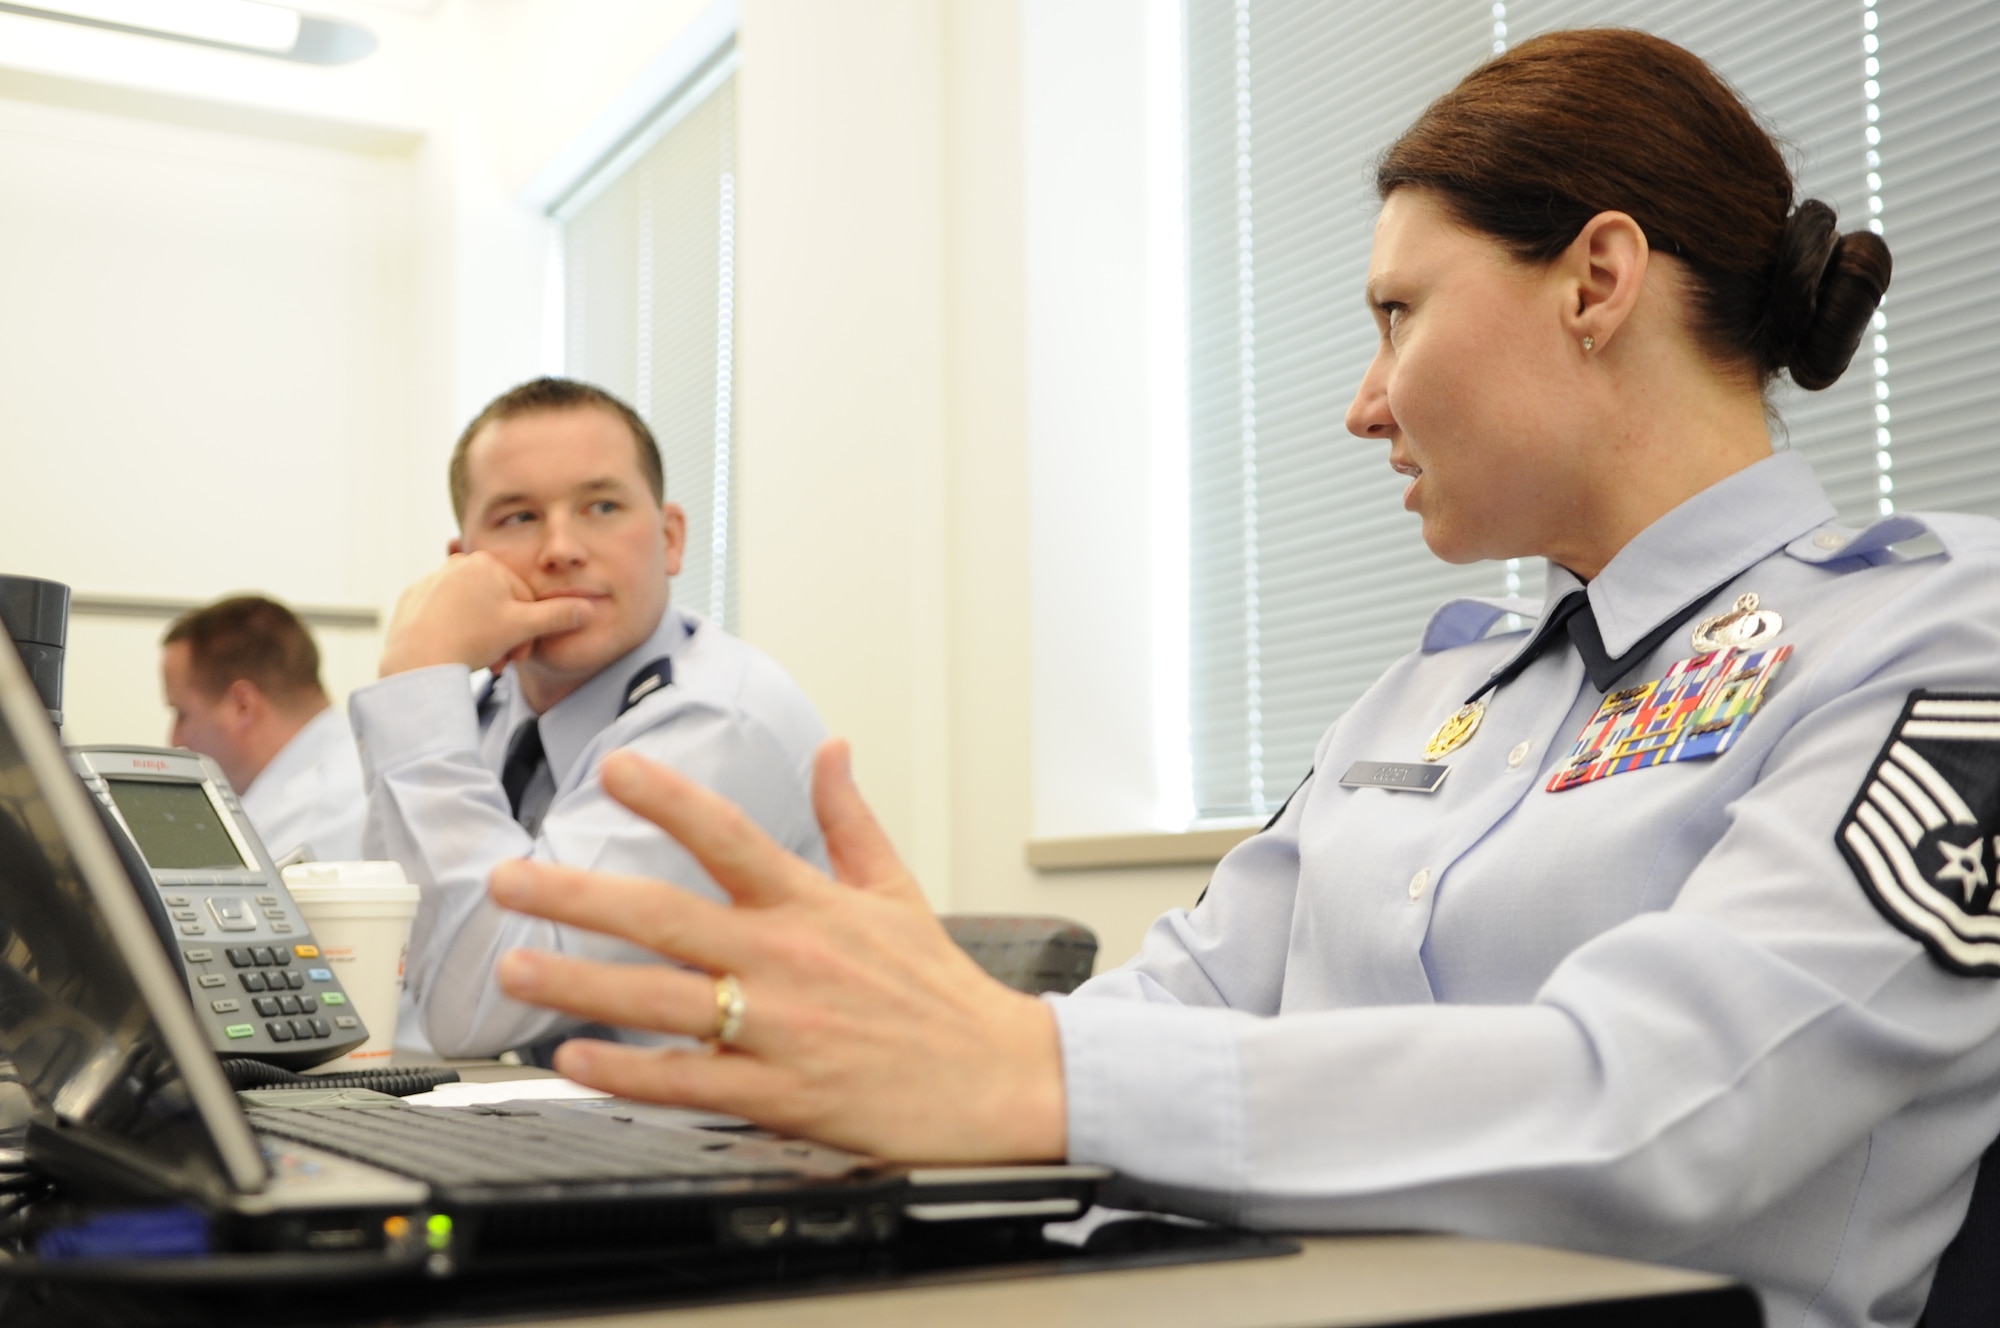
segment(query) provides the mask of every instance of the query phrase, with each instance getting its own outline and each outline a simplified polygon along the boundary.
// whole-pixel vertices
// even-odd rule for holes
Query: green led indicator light
[[[230,1039],[239,1039],[252,1037],[255,1033],[255,1027],[251,1024],[234,1024],[226,1027],[225,1032]]]
[[[448,1215],[435,1214],[427,1219],[428,1244],[432,1249],[441,1251],[447,1248],[450,1242],[453,1225],[452,1219]]]
[[[343,1005],[347,1002],[344,994],[336,991],[327,991],[320,996],[322,1003],[329,1005]]]

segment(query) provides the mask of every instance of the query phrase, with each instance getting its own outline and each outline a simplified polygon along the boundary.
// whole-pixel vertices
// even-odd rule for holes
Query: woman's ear
[[[1648,270],[1650,249],[1644,230],[1629,214],[1608,210],[1591,218],[1556,262],[1566,295],[1565,329],[1583,354],[1599,353],[1612,342],[1636,306]]]

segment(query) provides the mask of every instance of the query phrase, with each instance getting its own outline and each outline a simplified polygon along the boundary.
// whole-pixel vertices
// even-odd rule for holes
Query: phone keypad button
[[[267,1029],[272,1040],[278,1042],[288,1042],[293,1040],[293,1033],[289,1022],[280,1020],[273,1020],[267,1024]]]
[[[260,992],[266,990],[267,984],[265,975],[261,972],[251,971],[240,975],[243,988],[247,991],[254,992]]]

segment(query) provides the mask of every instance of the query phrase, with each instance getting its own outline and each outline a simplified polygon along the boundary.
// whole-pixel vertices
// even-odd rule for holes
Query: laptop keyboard
[[[542,1185],[560,1183],[761,1177],[825,1177],[825,1165],[810,1145],[602,1118],[564,1116],[523,1103],[488,1107],[436,1108],[403,1106],[258,1108],[247,1113],[258,1135],[302,1143],[436,1185]]]

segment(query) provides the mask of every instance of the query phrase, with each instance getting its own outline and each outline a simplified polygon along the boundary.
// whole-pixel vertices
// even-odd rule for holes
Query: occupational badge
[[[1476,732],[1483,718],[1486,708],[1483,700],[1475,699],[1462,706],[1441,724],[1428,741],[1421,757],[1426,762],[1435,762],[1464,746]]]
[[[1835,841],[1867,893],[1889,922],[1925,945],[1937,962],[1959,974],[2000,976],[2000,913],[1994,912],[1996,861],[2000,848],[2000,694],[1948,694],[1921,690],[1911,693],[1900,718],[1837,831]]]
[[[1726,649],[1708,652],[1677,662],[1661,679],[1608,694],[1546,786],[1551,793],[1626,772],[1661,764],[1719,756],[1735,743],[1758,708],[1775,673],[1792,652],[1790,645],[1761,651]]]
[[[1700,653],[1766,644],[1782,630],[1782,618],[1774,611],[1760,609],[1758,596],[1752,592],[1740,595],[1730,610],[1702,619],[1692,633],[1692,647]]]

